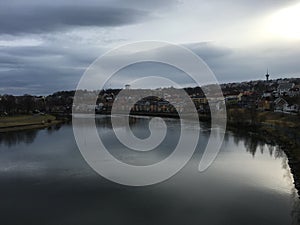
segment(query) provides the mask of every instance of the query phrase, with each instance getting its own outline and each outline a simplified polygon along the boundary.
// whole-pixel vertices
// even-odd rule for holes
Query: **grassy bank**
[[[17,131],[21,130],[34,129],[44,128],[56,124],[60,123],[61,121],[56,119],[56,117],[51,115],[42,115],[36,114],[38,115],[20,115],[10,116],[0,117],[0,133],[12,131]]]

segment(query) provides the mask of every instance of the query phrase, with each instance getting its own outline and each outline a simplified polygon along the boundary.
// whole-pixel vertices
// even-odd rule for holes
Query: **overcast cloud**
[[[194,0],[186,1],[140,1],[136,0],[120,1],[45,1],[38,0],[19,1],[0,1],[0,94],[8,93],[13,94],[47,94],[60,90],[67,90],[74,89],[81,76],[90,63],[109,49],[134,41],[149,40],[160,40],[180,44],[190,49],[204,59],[216,75],[220,82],[229,82],[262,79],[268,67],[273,78],[286,77],[300,77],[300,71],[300,36],[292,39],[274,35],[267,32],[267,17],[281,9],[297,5],[299,1],[257,1],[236,0],[226,1],[198,1]],[[144,65],[154,73],[161,71],[161,66]],[[125,74],[124,83],[130,75],[129,69]],[[178,82],[190,83],[184,79],[176,78]],[[166,73],[176,73],[171,70],[162,70]],[[118,79],[118,85],[122,84],[122,79]]]

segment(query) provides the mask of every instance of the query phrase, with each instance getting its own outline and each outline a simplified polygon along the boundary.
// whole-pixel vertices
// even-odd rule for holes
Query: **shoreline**
[[[17,116],[4,117],[0,118],[0,135],[1,133],[10,132],[15,132],[34,129],[41,129],[49,127],[60,124],[64,122],[64,120],[60,120],[55,117],[56,116],[50,115],[15,115]]]
[[[27,130],[36,129],[41,129],[53,126],[53,125],[57,125],[63,123],[63,121],[60,121],[58,120],[50,123],[40,124],[35,124],[21,125],[9,127],[1,127],[0,129],[0,133],[11,132],[15,132]]]
[[[170,118],[174,118],[176,119],[180,118],[178,114],[177,113],[173,113],[155,112],[130,112],[129,116],[144,116],[155,117]],[[204,114],[198,114],[199,120],[204,122],[205,121],[211,121],[211,119],[210,115]],[[112,114],[108,113],[97,113],[94,115],[106,115],[108,116]],[[121,113],[120,115],[122,115]]]

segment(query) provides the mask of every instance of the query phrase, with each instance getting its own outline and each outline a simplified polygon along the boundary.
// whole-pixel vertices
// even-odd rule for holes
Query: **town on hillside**
[[[237,83],[228,83],[220,85],[222,90],[227,108],[231,108],[254,109],[260,111],[270,111],[290,114],[293,115],[299,115],[300,107],[300,78],[270,79],[268,72],[265,80],[248,81]],[[119,110],[128,110],[128,106],[131,112],[148,113],[167,113],[171,114],[185,107],[185,103],[175,91],[176,89],[172,87],[166,88],[159,88],[154,90],[136,89],[131,89],[130,85],[126,85],[124,89],[128,93],[118,98],[118,93],[123,89],[111,89],[96,91],[79,90],[80,94],[85,100],[83,104],[75,106],[76,110],[80,112],[80,110],[85,111],[107,114],[111,113],[112,105],[117,99],[120,104]],[[72,110],[75,91],[61,91],[47,96],[34,96],[26,94],[22,96],[4,95],[0,95],[0,115],[3,116],[21,114],[36,114],[40,113],[65,114],[71,114]],[[188,87],[184,89],[194,103],[198,112],[204,114],[209,114],[210,110],[209,101],[204,94],[203,89],[210,90],[210,85],[202,87]],[[142,96],[145,91],[152,91],[153,95],[141,99],[137,96]],[[91,103],[93,99],[97,99],[96,105]],[[176,109],[171,103],[176,102],[177,104]]]

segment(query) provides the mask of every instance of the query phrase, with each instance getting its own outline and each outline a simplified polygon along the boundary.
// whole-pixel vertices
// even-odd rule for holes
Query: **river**
[[[148,186],[137,187],[125,186],[114,183],[100,176],[86,163],[76,145],[71,124],[65,124],[47,129],[12,132],[0,135],[0,222],[5,225],[16,224],[90,225],[95,224],[118,225],[130,225],[155,224],[169,225],[184,224],[189,225],[196,224],[215,225],[219,224],[242,225],[254,224],[279,225],[297,224],[298,198],[293,182],[293,178],[288,165],[286,156],[279,146],[264,143],[248,135],[235,134],[227,131],[221,150],[216,159],[208,169],[203,172],[197,170],[200,159],[209,136],[210,130],[206,124],[201,124],[200,136],[196,151],[192,158],[184,168],[174,176],[163,182]],[[178,119],[165,119],[168,129],[166,138],[155,151],[145,152],[137,152],[126,149],[117,141],[110,123],[110,118],[106,116],[100,116],[96,118],[99,134],[106,146],[110,148],[115,157],[125,162],[138,165],[147,165],[163,159],[169,155],[176,145],[180,132],[180,124]],[[130,122],[133,133],[142,138],[149,135],[148,125],[149,117],[133,117]]]

